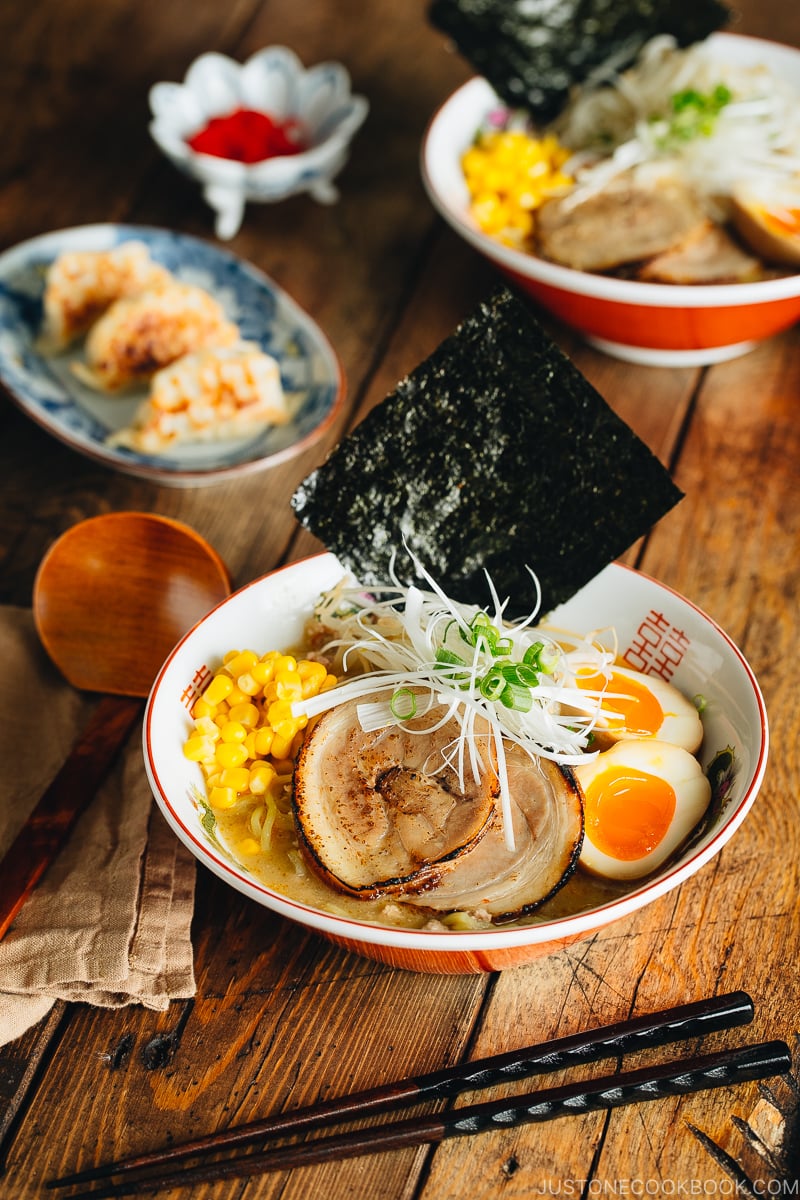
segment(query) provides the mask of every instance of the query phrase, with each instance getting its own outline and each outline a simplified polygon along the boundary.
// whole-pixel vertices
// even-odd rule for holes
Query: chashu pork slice
[[[741,248],[725,230],[708,222],[699,236],[689,238],[683,243],[643,264],[638,274],[641,281],[683,285],[709,285],[751,282],[763,277],[761,262]]]
[[[543,257],[577,270],[602,272],[665,253],[706,229],[706,217],[696,201],[685,188],[672,183],[646,187],[625,181],[615,183],[581,200],[573,193],[546,202],[539,210],[537,222],[538,248]]]
[[[547,759],[532,756],[516,744],[505,745],[515,848],[508,850],[499,811],[494,815],[491,825],[479,842],[451,863],[443,864],[437,878],[430,877],[429,886],[415,895],[404,895],[404,901],[441,912],[481,910],[491,915],[493,922],[516,919],[536,909],[565,883],[577,865],[583,839],[583,795],[572,773]]]
[[[462,791],[458,773],[446,760],[458,738],[460,727],[455,719],[439,706],[399,724],[368,732],[362,730],[357,714],[358,700],[342,703],[326,712],[308,733],[294,771],[293,808],[302,848],[313,870],[338,890],[369,898],[419,885],[429,871],[473,845],[488,827],[500,784],[488,758],[488,730],[483,735],[483,770],[478,781],[467,764]]]

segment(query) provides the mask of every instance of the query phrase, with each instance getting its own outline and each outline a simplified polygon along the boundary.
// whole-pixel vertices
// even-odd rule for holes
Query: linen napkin
[[[154,804],[142,761],[140,728],[135,727],[122,753],[61,852],[22,909],[0,946],[0,1045],[19,1036],[45,1016],[58,998],[112,1008],[135,1003],[164,1011],[172,999],[187,998],[196,992],[190,931],[194,902],[195,860],[172,833]],[[44,790],[68,754],[95,701],[72,687],[62,678],[40,645],[30,610],[8,606],[0,609],[0,658],[3,681],[0,700],[0,856],[6,851]]]

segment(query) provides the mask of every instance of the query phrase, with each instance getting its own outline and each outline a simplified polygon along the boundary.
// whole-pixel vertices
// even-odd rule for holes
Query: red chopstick
[[[710,1032],[749,1023],[755,1014],[752,999],[743,991],[735,991],[560,1038],[541,1045],[519,1049],[301,1108],[122,1160],[87,1169],[50,1181],[47,1187],[56,1188],[165,1165],[313,1127],[321,1128],[340,1121],[400,1108],[423,1101],[440,1099],[498,1084],[705,1035]]]

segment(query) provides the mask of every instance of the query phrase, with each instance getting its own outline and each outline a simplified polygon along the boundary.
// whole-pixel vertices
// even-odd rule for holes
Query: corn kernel
[[[250,671],[252,667],[258,660],[258,656],[253,650],[245,650],[229,659],[226,658],[225,665],[231,676],[235,679],[240,675]]]
[[[191,761],[200,762],[206,759],[213,757],[215,749],[214,741],[208,737],[203,735],[193,735],[188,738],[184,744],[183,750],[185,757]]]
[[[227,809],[233,807],[236,803],[237,799],[235,791],[229,787],[217,786],[211,789],[209,796],[209,802],[212,807],[218,809]]]
[[[195,719],[195,731],[211,738],[215,741],[219,736],[219,728],[213,720],[207,716]]]
[[[260,842],[251,837],[247,837],[238,842],[238,850],[241,855],[246,856],[251,856],[261,852],[261,847]]]
[[[257,731],[252,729],[247,735],[242,744],[246,748],[248,759],[256,759],[260,756],[256,745]]]
[[[275,767],[268,763],[260,762],[250,769],[248,787],[252,795],[263,795],[268,789],[276,775]]]
[[[277,730],[274,739],[273,737],[272,749],[271,753],[276,760],[289,759],[293,735],[291,732],[288,736],[279,734]]]
[[[274,735],[273,730],[267,725],[260,727],[255,733],[254,744],[257,755],[264,757],[271,753],[273,739]]]
[[[247,758],[247,752],[244,746],[239,743],[219,742],[215,749],[215,760],[220,767],[235,767],[243,765]]]
[[[267,712],[267,718],[273,729],[277,729],[278,726],[285,722],[293,721],[291,703],[285,700],[277,700],[269,705]]]
[[[297,661],[295,657],[291,655],[280,655],[276,660],[276,672],[282,671],[296,671],[297,667]]]
[[[202,697],[209,705],[217,705],[222,701],[227,699],[231,693],[234,686],[233,681],[229,675],[222,673],[218,673],[214,677],[204,692]]]
[[[250,772],[247,767],[243,766],[225,768],[221,774],[221,783],[223,787],[230,788],[237,793],[240,794],[247,792],[249,788],[250,776]]]
[[[216,711],[216,706],[208,702],[204,696],[200,696],[195,702],[192,709],[192,716],[196,719],[208,717],[213,717]]]
[[[260,661],[254,664],[250,670],[250,674],[262,688],[271,681],[274,671],[274,659],[268,662]]]
[[[254,678],[250,672],[245,672],[237,677],[236,682],[236,686],[240,692],[252,697],[257,695],[261,690],[261,686]]]
[[[243,724],[229,719],[220,729],[220,735],[222,740],[229,743],[244,742],[247,735],[247,730]]]
[[[320,693],[330,690],[337,686],[338,680],[336,676],[331,674],[327,674],[320,688]]]
[[[289,678],[283,677],[276,680],[277,699],[282,700],[293,701],[302,699],[303,695],[303,682],[294,672]]]
[[[260,716],[259,710],[257,706],[251,702],[243,702],[230,708],[229,715],[231,720],[240,723],[250,729],[255,729],[258,724]]]

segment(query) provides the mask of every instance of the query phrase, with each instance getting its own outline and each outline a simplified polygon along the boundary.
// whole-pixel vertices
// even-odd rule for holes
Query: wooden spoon
[[[229,594],[232,586],[226,567],[214,550],[190,528],[162,516],[124,511],[91,518],[76,525],[59,538],[44,556],[35,579],[33,601],[34,619],[44,648],[69,682],[81,690],[103,693],[85,730],[7,852],[0,873],[0,939],[11,922],[65,842],[79,815],[88,805],[139,715],[158,671],[171,650],[192,625]]]

